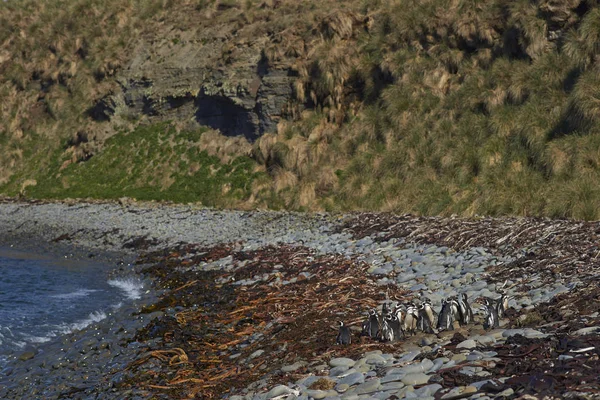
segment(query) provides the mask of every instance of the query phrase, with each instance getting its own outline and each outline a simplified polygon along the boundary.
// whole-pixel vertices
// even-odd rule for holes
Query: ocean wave
[[[112,286],[120,289],[125,292],[127,298],[130,299],[135,300],[140,298],[143,288],[143,283],[141,280],[134,278],[123,278],[121,279],[112,279],[108,281],[108,284]]]
[[[58,299],[63,299],[67,300],[72,299],[83,297],[85,297],[92,293],[99,291],[100,290],[92,289],[78,289],[77,291],[69,293],[54,295],[50,296],[50,297]]]
[[[44,343],[50,341],[54,335],[44,336],[42,336],[26,335],[24,333],[23,338],[27,343]]]
[[[89,317],[74,323],[67,324],[63,324],[59,325],[58,330],[59,334],[66,334],[70,333],[74,331],[83,329],[95,322],[101,321],[107,317],[106,313],[102,311],[94,311],[87,316]]]

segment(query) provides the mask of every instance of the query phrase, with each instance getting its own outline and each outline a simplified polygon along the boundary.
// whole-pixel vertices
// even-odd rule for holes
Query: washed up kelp
[[[392,351],[392,345],[362,339],[347,347],[335,347],[336,320],[342,319],[356,328],[364,317],[364,310],[374,307],[387,296],[401,300],[407,294],[398,288],[377,286],[365,273],[369,265],[338,255],[317,255],[306,247],[272,246],[249,252],[240,251],[237,244],[208,248],[188,246],[147,254],[138,261],[147,265],[145,272],[157,277],[160,286],[167,289],[159,302],[144,311],[175,310],[173,316],[165,315],[154,320],[142,331],[138,332],[136,339],[148,345],[148,352],[129,368],[135,373],[135,384],[147,389],[163,391],[165,398],[172,396],[192,397],[198,395],[208,398],[215,397],[236,388],[241,388],[269,373],[273,382],[289,380],[289,374],[273,374],[277,369],[301,360],[306,362],[292,374],[304,373],[306,363],[325,362],[332,357],[357,356],[366,351],[380,348]],[[206,270],[202,265],[231,256],[230,267],[223,270]]]

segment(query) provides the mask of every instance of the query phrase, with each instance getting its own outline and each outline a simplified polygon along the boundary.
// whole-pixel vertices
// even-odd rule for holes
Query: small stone
[[[421,387],[413,392],[420,398],[423,398],[429,396],[433,396],[438,390],[442,388],[443,387],[439,384],[432,384]]]
[[[248,358],[248,359],[252,359],[257,357],[261,355],[265,352],[265,350],[259,349],[252,353]]]
[[[432,361],[428,359],[424,359],[419,363],[417,363],[406,366],[401,369],[402,373],[406,374],[413,373],[424,372],[428,372],[433,366],[434,365]]]
[[[497,394],[497,398],[507,398],[513,395],[514,394],[514,390],[512,388],[508,388],[503,391]]]
[[[352,386],[357,384],[361,384],[365,381],[365,377],[362,373],[358,372],[355,372],[340,379],[338,383],[339,384],[348,384],[346,385]]]
[[[349,389],[350,385],[343,383],[345,384],[340,384],[336,385],[335,390],[339,393],[343,393],[347,391]]]
[[[334,358],[329,361],[329,365],[332,367],[337,367],[344,366],[349,368],[354,366],[356,362],[353,360],[349,358]]]
[[[477,344],[474,339],[469,339],[459,343],[456,347],[457,349],[460,348],[472,349],[476,347],[477,345]]]
[[[404,375],[405,374],[395,373],[397,374],[392,374],[386,375],[386,376],[381,378],[381,383],[383,384],[391,382],[394,382],[401,381],[401,380]]]
[[[336,377],[346,374],[344,373],[349,370],[349,367],[345,366],[338,366],[333,368],[332,368],[329,373],[329,376]]]
[[[296,391],[284,385],[278,385],[272,389],[266,394],[265,398],[268,399],[287,394],[296,394],[294,395],[300,394]]]
[[[356,392],[357,394],[361,394],[370,393],[376,391],[380,388],[380,380],[377,378],[373,379],[371,379],[363,383],[356,387]]]
[[[303,394],[307,395],[308,397],[312,397],[313,399],[318,400],[323,399],[327,397],[334,397],[338,395],[338,393],[334,390],[306,390]]]
[[[31,359],[35,356],[35,352],[33,351],[25,351],[21,353],[18,358],[21,361],[26,361]]]
[[[472,339],[476,341],[478,343],[484,346],[490,345],[496,343],[496,339],[494,336],[488,335],[477,335],[472,337]]]
[[[579,335],[586,335],[598,332],[600,332],[600,326],[591,326],[593,327],[588,327],[580,329],[574,332],[574,334]]]
[[[414,350],[416,351],[411,351],[402,355],[400,359],[398,361],[402,363],[403,362],[409,362],[413,360],[420,354],[420,350]]]
[[[388,390],[395,390],[403,388],[405,386],[404,383],[400,382],[401,381],[397,381],[395,382],[390,382],[386,383],[381,386],[381,390],[387,391]]]
[[[430,378],[431,377],[423,373],[411,373],[404,376],[403,375],[402,382],[406,385],[419,385],[424,384],[428,382]]]
[[[451,359],[453,361],[455,361],[455,363],[460,363],[466,361],[466,355],[461,353],[457,354],[454,354]]]
[[[475,361],[483,359],[483,355],[480,353],[476,352],[472,352],[467,356],[466,360],[469,361]]]
[[[477,392],[477,388],[473,386],[461,386],[454,388],[447,393],[443,396],[442,395],[441,399],[446,400],[452,400],[461,399],[467,397],[471,394]]]
[[[297,370],[306,365],[306,363],[304,362],[299,361],[295,363],[290,365],[286,365],[280,369],[284,372],[292,372]]]
[[[381,355],[377,354],[371,354],[364,358],[366,358],[366,363],[370,365],[379,365],[377,366],[385,365],[387,362]]]

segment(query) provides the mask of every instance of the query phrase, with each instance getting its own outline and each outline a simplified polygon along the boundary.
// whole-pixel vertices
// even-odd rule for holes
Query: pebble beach
[[[135,272],[145,283],[143,296],[103,320],[52,341],[17,353],[0,374],[0,398],[80,399],[215,398],[250,399],[394,399],[599,398],[600,295],[597,282],[600,266],[596,237],[600,224],[530,219],[484,219],[423,218],[382,214],[309,214],[263,211],[222,211],[172,205],[121,203],[29,203],[6,201],[0,204],[0,239],[3,246],[76,258],[94,256],[114,266],[115,274]],[[438,312],[443,299],[465,293],[473,300],[474,323],[430,334],[419,332],[394,342],[381,342],[361,335],[361,325],[369,309],[427,298]],[[485,329],[477,298],[499,298],[501,292],[510,295],[509,309],[499,328]],[[351,327],[352,344],[336,346],[337,320]]]

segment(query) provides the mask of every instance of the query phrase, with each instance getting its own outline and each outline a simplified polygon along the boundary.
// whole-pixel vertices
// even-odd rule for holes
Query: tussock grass
[[[598,185],[600,144],[600,67],[597,59],[600,40],[600,6],[593,3],[531,1],[415,0],[324,2],[311,1],[130,1],[10,2],[0,5],[0,85],[2,125],[0,129],[0,184],[14,192],[29,178],[38,182],[23,189],[27,195],[47,196],[82,195],[98,196],[107,188],[98,180],[96,192],[78,187],[87,165],[102,161],[105,174],[138,197],[187,201],[197,196],[207,204],[235,204],[310,210],[380,210],[426,214],[544,215],[588,219],[600,218]],[[131,161],[141,165],[148,159],[170,167],[151,180],[142,169],[131,171],[137,180],[111,174],[110,148],[82,164],[64,154],[64,141],[87,122],[82,111],[96,93],[107,93],[137,39],[159,24],[184,27],[196,22],[237,24],[239,36],[224,44],[223,65],[228,65],[231,51],[248,39],[265,38],[263,56],[270,68],[288,69],[297,79],[293,86],[294,98],[287,106],[289,119],[280,122],[277,132],[264,135],[251,146],[204,131],[188,152],[185,147],[173,147],[174,153],[154,154],[152,150],[166,146],[160,133],[152,142],[115,142],[108,147],[135,146]],[[251,183],[240,187],[230,169],[237,161]],[[208,183],[205,192],[190,183],[190,179],[201,175],[224,184]],[[74,12],[85,14],[85,21],[69,18]],[[51,171],[43,180],[39,169]],[[33,168],[24,159],[37,160]]]

